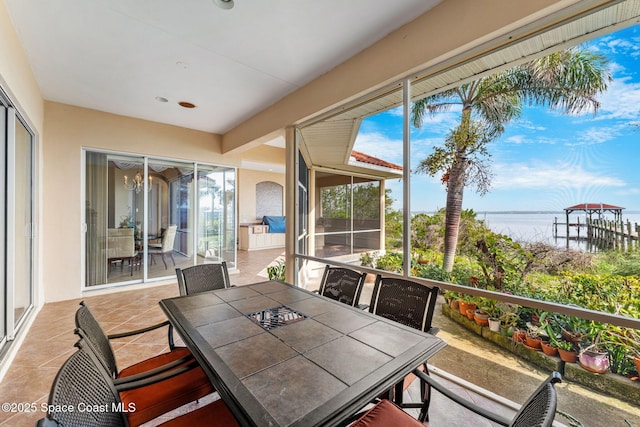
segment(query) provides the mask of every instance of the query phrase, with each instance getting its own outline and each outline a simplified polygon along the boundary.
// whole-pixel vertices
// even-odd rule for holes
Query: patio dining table
[[[162,300],[160,305],[177,331],[196,358],[240,424],[250,426],[302,426],[337,425],[359,410],[445,346],[441,339],[288,284],[277,281],[268,281],[248,285]]]

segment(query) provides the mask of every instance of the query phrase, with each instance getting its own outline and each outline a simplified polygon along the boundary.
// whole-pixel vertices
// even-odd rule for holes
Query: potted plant
[[[638,374],[640,375],[640,332],[636,329],[609,326],[602,337],[602,344],[607,349],[609,354],[610,370],[615,373],[623,374],[628,369],[632,369],[626,361],[627,360],[633,363]]]
[[[459,310],[462,315],[468,316],[467,311],[470,309],[474,311],[477,307],[477,305],[473,296],[470,295],[466,295],[460,299],[459,302]]]
[[[596,373],[605,373],[609,367],[609,358],[608,353],[601,343],[601,338],[603,330],[600,330],[591,344],[580,350],[578,356],[578,362],[580,366],[589,371]]]
[[[544,354],[548,356],[557,356],[558,354],[558,349],[555,344],[551,341],[547,341],[543,340],[541,342],[541,348]]]
[[[485,311],[479,308],[474,311],[474,320],[478,325],[483,326],[488,326],[489,324],[489,314]]]
[[[545,340],[544,337],[541,343],[541,348],[544,354],[551,356],[558,356],[558,341],[561,335],[557,329],[557,323],[554,318],[547,316],[543,326],[544,328]]]
[[[563,339],[558,341],[557,342],[558,351],[560,359],[563,361],[571,363],[575,363],[577,359],[577,352],[575,344],[571,341],[567,341]]]
[[[270,280],[276,280],[285,281],[285,272],[286,266],[284,260],[277,260],[275,265],[267,267],[267,273]]]
[[[444,297],[447,302],[452,310],[457,311],[459,310],[459,303],[460,293],[455,291],[447,290],[444,293]]]
[[[505,336],[512,337],[519,320],[518,310],[518,306],[514,304],[506,303],[502,305],[503,314],[500,317],[500,319],[502,324],[501,329],[501,333]]]
[[[501,322],[500,318],[504,311],[501,304],[500,304],[495,300],[487,298],[482,298],[480,301],[480,309],[488,315],[487,323],[489,327],[489,329],[495,332],[500,332],[500,326]]]
[[[525,338],[525,343],[529,348],[537,350],[541,350],[541,345],[542,339],[539,332],[541,327],[535,325],[529,321],[527,324],[527,330]]]

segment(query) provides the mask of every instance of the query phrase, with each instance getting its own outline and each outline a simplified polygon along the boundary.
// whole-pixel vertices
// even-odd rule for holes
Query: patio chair
[[[175,347],[172,338],[172,327],[169,328],[169,343],[170,351],[150,358],[118,371],[115,355],[109,340],[139,335],[171,324],[167,321],[146,328],[107,336],[87,306],[82,301],[75,317],[76,334],[86,341],[86,347],[93,351],[98,359],[109,373],[117,386],[133,383],[138,386],[124,392],[122,399],[127,403],[134,403],[138,408],[129,418],[129,422],[138,425],[185,404],[196,400],[214,391],[215,389],[204,372],[199,366],[188,349],[184,347]],[[184,371],[163,381],[152,381],[157,375],[175,371],[186,367]]]
[[[352,306],[356,306],[363,309],[368,306],[358,304],[367,274],[358,272],[347,268],[337,267],[333,267],[326,265],[318,292],[319,294],[346,304]]]
[[[436,334],[438,329],[432,326],[432,321],[439,288],[435,286],[429,286],[408,280],[392,277],[383,277],[377,274],[369,308],[370,312],[424,332]],[[430,399],[430,389],[427,382],[421,381],[420,385],[422,402],[403,402],[403,393],[417,377],[413,374],[409,374],[403,382],[397,384],[388,394],[400,408],[421,408],[419,419],[422,423],[428,419],[428,410]],[[426,362],[418,368],[428,373]]]
[[[561,382],[561,376],[559,372],[554,372],[534,391],[520,408],[513,419],[508,419],[475,404],[454,393],[432,378],[421,371],[415,369],[414,374],[449,399],[477,414],[487,419],[503,426],[516,427],[544,427],[551,426],[554,420],[557,402],[557,397],[554,385]]]
[[[149,263],[155,262],[154,255],[160,255],[164,264],[166,269],[168,268],[167,263],[165,258],[165,254],[168,254],[172,261],[175,267],[175,261],[173,257],[174,243],[177,231],[177,225],[170,225],[166,230],[162,237],[162,241],[159,247],[152,246],[148,247],[148,253],[150,257]]]
[[[191,295],[199,293],[218,289],[222,289],[230,287],[230,282],[226,260],[220,263],[213,263],[201,264],[182,269],[176,268],[176,273],[180,295]]]
[[[85,427],[89,426],[112,427],[126,427],[140,424],[132,417],[139,411],[146,409],[139,404],[133,405],[122,397],[131,384],[116,385],[94,353],[88,349],[85,341],[81,340],[77,345],[78,349],[63,363],[54,380],[49,395],[46,416],[37,422],[37,427]],[[239,425],[223,401],[219,399],[214,402],[161,424],[163,427],[194,426],[204,425],[224,427]],[[163,405],[152,396],[145,404],[151,405]],[[166,373],[167,377],[176,373]],[[73,411],[65,409],[73,407]]]

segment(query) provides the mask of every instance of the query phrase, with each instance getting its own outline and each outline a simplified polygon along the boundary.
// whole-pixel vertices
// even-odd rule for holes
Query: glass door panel
[[[197,263],[201,264],[208,262],[227,261],[229,269],[235,267],[236,246],[235,205],[235,169],[230,168],[198,165],[198,216]]]
[[[22,317],[33,303],[32,281],[33,263],[33,179],[33,137],[20,120],[15,120],[15,168],[14,183],[15,201],[13,213],[14,219],[14,267],[14,325],[18,325]]]
[[[103,153],[87,152],[86,159],[86,180],[85,221],[86,225],[85,248],[85,280],[86,286],[92,286],[139,280],[144,276],[141,268],[141,249],[140,244],[143,222],[143,197],[145,192],[143,159],[134,157],[108,155]]]
[[[6,194],[5,196],[6,183],[5,179],[6,175],[7,121],[7,108],[2,103],[2,98],[0,98],[0,193],[0,241],[6,242],[6,232],[4,226],[6,219]],[[0,354],[3,347],[6,343],[7,335],[7,294],[5,262],[5,245],[0,245]]]
[[[193,182],[194,168],[192,163],[183,163],[150,159],[148,166],[148,180],[151,184],[147,194],[148,202],[147,216],[148,220],[147,237],[145,241],[147,248],[147,264],[149,278],[174,276],[176,267],[184,268],[194,264],[193,257],[194,233],[193,218]]]

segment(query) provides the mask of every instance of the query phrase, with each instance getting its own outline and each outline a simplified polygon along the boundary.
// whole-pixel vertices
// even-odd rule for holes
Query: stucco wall
[[[259,222],[256,217],[256,184],[263,181],[269,181],[277,183],[285,187],[285,175],[281,173],[266,172],[242,169],[238,172],[239,189],[238,187],[239,213],[238,217],[240,224],[245,223]],[[283,192],[282,205],[283,213],[286,197],[286,188]]]
[[[45,128],[46,141],[44,148],[43,189],[44,215],[42,227],[43,233],[43,277],[46,302],[81,297],[83,255],[82,250],[82,209],[84,202],[81,186],[83,173],[82,164],[82,148],[95,148],[130,153],[233,166],[239,166],[240,157],[220,154],[220,136],[208,133],[145,121],[57,103],[46,102]]]

